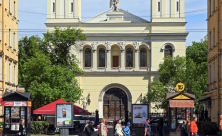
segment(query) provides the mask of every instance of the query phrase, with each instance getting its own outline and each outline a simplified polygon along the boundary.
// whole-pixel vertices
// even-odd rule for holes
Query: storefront
[[[173,132],[177,133],[180,129],[180,125],[182,124],[184,120],[191,120],[193,119],[193,115],[194,103],[195,96],[194,94],[186,93],[167,93],[168,111],[168,122],[169,126],[170,134],[174,135],[176,135],[171,132]]]
[[[3,134],[4,136],[17,135],[19,131],[19,123],[22,118],[25,122],[24,126],[25,124],[26,132],[27,136],[30,136],[31,134],[31,102],[33,98],[31,94],[32,93],[20,93],[16,92],[12,93],[5,92],[2,98],[4,102],[4,119]]]

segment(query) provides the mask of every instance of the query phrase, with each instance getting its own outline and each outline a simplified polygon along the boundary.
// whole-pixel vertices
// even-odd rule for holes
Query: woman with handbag
[[[24,125],[25,122],[24,119],[21,119],[19,123],[19,135],[21,136],[25,136],[26,134],[26,129]]]
[[[122,129],[121,123],[121,119],[119,119],[117,125],[116,123],[115,131],[116,129],[116,134],[117,136],[121,136],[125,135],[125,134]]]

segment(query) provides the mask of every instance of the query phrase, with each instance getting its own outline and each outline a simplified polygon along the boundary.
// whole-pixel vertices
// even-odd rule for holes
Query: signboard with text
[[[56,127],[61,128],[73,128],[73,104],[71,103],[56,103],[56,113],[55,122]]]
[[[5,101],[4,104],[4,106],[27,106],[27,102],[25,101]]]
[[[132,104],[132,127],[136,128],[137,127],[144,127],[144,125],[146,121],[147,118],[148,120],[149,112],[149,106],[144,104]]]

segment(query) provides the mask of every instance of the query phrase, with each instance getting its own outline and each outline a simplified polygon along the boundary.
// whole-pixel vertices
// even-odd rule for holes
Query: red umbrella
[[[69,103],[61,99],[59,99],[55,101],[39,108],[35,110],[34,109],[34,114],[55,114],[55,107],[56,103]],[[73,114],[78,115],[83,115],[81,114],[86,115],[90,115],[92,114],[87,111],[79,107],[74,104],[73,105]]]

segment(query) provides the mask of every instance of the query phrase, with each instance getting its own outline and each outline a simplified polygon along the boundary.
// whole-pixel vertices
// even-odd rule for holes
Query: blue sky
[[[44,24],[46,22],[47,6],[47,0],[19,0],[19,39],[25,36],[29,36],[36,35],[42,37],[42,33],[44,33],[46,28]],[[185,13],[186,20],[187,24],[186,26],[187,32],[190,32],[187,38],[186,46],[192,45],[192,41],[196,41],[198,42],[206,36],[207,32],[207,0],[185,0],[185,12],[191,12],[189,13]],[[150,0],[120,0],[120,8],[126,10],[131,13],[150,21]],[[82,0],[82,21],[101,13],[109,9],[109,0]],[[22,29],[37,29],[33,30],[22,32]],[[26,13],[31,12],[33,13]],[[41,13],[43,14],[36,14]]]

